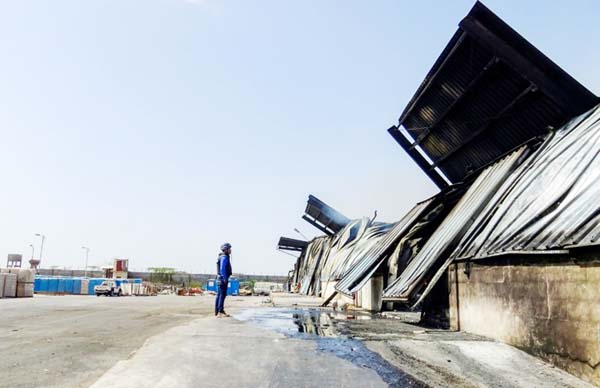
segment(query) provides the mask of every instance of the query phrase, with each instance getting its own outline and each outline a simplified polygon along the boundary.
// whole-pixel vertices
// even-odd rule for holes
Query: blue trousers
[[[216,298],[215,303],[215,315],[219,313],[223,313],[224,311],[224,304],[227,293],[228,279],[223,279],[225,280],[218,280],[218,286]]]

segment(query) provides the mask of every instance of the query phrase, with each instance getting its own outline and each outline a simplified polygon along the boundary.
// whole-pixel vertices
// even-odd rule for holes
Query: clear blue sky
[[[307,195],[311,192],[352,218],[369,215],[378,208],[381,220],[396,221],[416,202],[436,192],[435,188],[387,133],[470,7],[473,1],[232,1],[207,0],[13,1],[0,3],[0,172],[0,266],[8,253],[22,253],[28,259],[37,232],[48,235],[44,250],[45,266],[83,267],[82,245],[90,246],[90,265],[102,265],[115,256],[129,257],[131,267],[169,266],[192,271],[213,271],[219,245],[226,240],[234,245],[234,272],[285,274],[295,260],[274,250],[280,234],[294,237],[293,227],[313,236],[316,231],[301,219]],[[600,94],[599,1],[489,1],[485,4],[592,91]]]

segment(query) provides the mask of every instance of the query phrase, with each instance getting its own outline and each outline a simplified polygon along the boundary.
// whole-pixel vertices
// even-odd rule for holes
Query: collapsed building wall
[[[369,221],[349,240],[347,230],[330,231],[324,227],[330,223],[325,217],[320,229],[328,234],[321,242],[313,241],[304,252],[306,263],[298,263],[297,269],[311,268],[309,279],[314,284],[304,289],[314,295],[337,292],[347,296],[361,294],[365,284],[376,284],[383,289],[384,300],[426,310],[445,309],[454,328],[485,335],[510,343],[542,357],[578,376],[600,385],[598,374],[600,344],[598,255],[586,256],[582,250],[600,250],[600,109],[600,100],[485,7],[477,2],[448,44],[403,112],[397,125],[387,130],[442,191],[437,197],[439,208],[414,209],[402,220],[388,227],[386,232],[371,241],[358,239],[370,226]],[[311,244],[324,244],[312,260],[308,255]],[[457,198],[448,201],[448,192],[454,190]]]
[[[598,238],[600,234],[600,106],[572,120],[549,137],[536,153],[514,172],[480,214],[450,258],[454,261],[448,273],[451,325],[462,330],[488,336],[517,346],[542,357],[560,367],[595,384],[600,384],[600,267]]]
[[[368,218],[351,220],[340,230],[332,235],[318,237],[309,242],[298,257],[291,279],[294,290],[303,294],[323,297],[327,304],[334,297],[345,303],[351,303],[357,306],[380,311],[382,291],[407,264],[420,248],[429,230],[438,224],[450,208],[446,205],[456,200],[456,190],[451,189],[420,203],[408,212],[404,218],[395,223],[376,222]],[[310,196],[309,201],[314,201],[316,197]]]

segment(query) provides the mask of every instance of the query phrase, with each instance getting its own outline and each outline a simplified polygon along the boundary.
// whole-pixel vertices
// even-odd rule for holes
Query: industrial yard
[[[452,2],[314,2],[183,0],[110,1],[6,2],[0,4],[3,60],[0,64],[3,181],[0,232],[0,296],[0,388],[384,387],[401,388],[591,388],[600,384],[600,53],[589,42],[597,41],[600,3],[581,0],[566,3],[456,0]]]
[[[13,388],[38,387],[132,387],[137,386],[174,387],[280,387],[285,386],[406,387],[441,386],[470,387],[509,387],[532,386],[557,387],[589,387],[589,385],[509,346],[461,333],[425,329],[397,319],[338,313],[326,308],[318,318],[314,314],[321,300],[289,294],[276,294],[271,297],[231,297],[229,311],[235,317],[220,319],[212,317],[214,297],[208,296],[182,297],[173,295],[150,297],[99,298],[88,296],[37,296],[26,299],[3,299],[0,320],[0,386]],[[225,371],[231,379],[219,380]]]

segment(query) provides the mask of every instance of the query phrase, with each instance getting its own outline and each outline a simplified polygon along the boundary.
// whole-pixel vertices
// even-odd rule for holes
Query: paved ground
[[[49,296],[38,295],[30,299],[0,299],[0,387],[86,387],[91,385],[107,370],[120,360],[127,359],[131,353],[140,348],[148,338],[162,333],[171,328],[211,314],[213,309],[213,297],[181,297],[173,296],[112,298],[87,296]],[[229,306],[256,306],[261,304],[262,298],[229,298]]]
[[[585,387],[592,386],[516,348],[481,337],[465,333],[442,330],[433,330],[420,327],[397,320],[388,319],[375,321],[345,321],[340,323],[340,331],[362,338],[368,348],[381,355],[391,364],[401,366],[403,371],[436,387],[460,387],[471,388],[496,387],[501,388],[538,387],[542,388]]]
[[[480,387],[590,387],[584,383],[511,347],[458,333],[430,332],[397,320],[346,320],[345,314],[333,316],[323,314],[303,328],[334,325],[347,335],[360,337],[362,341],[332,339],[326,340],[299,338],[277,329],[279,323],[271,313],[269,324],[259,325],[251,319],[212,318],[213,296],[189,297],[165,296],[154,297],[100,298],[84,296],[37,296],[32,299],[0,300],[0,387],[234,387],[383,387],[392,381],[395,386],[420,386],[419,379],[433,386]],[[282,311],[273,308],[268,297],[230,297],[227,308],[240,318],[247,312]],[[318,300],[278,295],[272,302],[279,306],[316,305]],[[390,371],[395,371],[402,378],[390,377]],[[286,314],[279,314],[277,319],[287,319]]]

